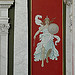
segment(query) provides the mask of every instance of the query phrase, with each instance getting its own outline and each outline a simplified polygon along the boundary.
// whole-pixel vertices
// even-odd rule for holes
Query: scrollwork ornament
[[[64,3],[69,6],[72,4],[72,0],[64,0]]]
[[[10,27],[9,24],[0,24],[0,32],[7,32]]]

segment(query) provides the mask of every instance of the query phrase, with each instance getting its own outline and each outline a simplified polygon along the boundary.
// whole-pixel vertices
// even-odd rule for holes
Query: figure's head
[[[46,18],[44,20],[45,24],[49,24],[48,25],[50,24],[50,20],[47,15]]]
[[[47,15],[46,18],[43,20],[42,25],[47,25],[45,24],[50,25],[50,20]]]

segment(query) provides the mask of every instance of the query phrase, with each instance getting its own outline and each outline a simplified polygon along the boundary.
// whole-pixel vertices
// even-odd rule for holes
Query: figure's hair
[[[45,21],[49,21],[49,25],[53,22],[56,17],[54,18],[52,18],[51,22],[49,18],[45,18],[41,24],[44,26],[46,25]]]
[[[45,21],[47,20],[45,18],[41,24],[44,26],[46,25]],[[50,26],[50,22],[51,23],[49,19],[48,18],[49,24]]]

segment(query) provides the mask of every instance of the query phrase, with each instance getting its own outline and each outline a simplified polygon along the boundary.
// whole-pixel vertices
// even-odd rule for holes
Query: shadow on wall
[[[8,12],[10,13],[8,15],[10,19],[9,20],[10,26],[8,38],[8,75],[13,75],[13,69],[14,57],[14,15],[15,3],[11,6],[11,7]]]

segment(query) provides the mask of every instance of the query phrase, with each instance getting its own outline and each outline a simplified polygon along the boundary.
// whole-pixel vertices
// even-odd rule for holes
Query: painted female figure
[[[53,22],[52,24],[53,20],[49,21],[51,20],[47,17],[45,18],[43,22],[37,18],[42,18],[42,16],[41,15],[37,15],[35,18],[35,23],[38,25],[40,25],[39,30],[35,33],[34,38],[35,39],[37,35],[41,32],[43,33],[39,35],[39,38],[41,42],[38,43],[36,49],[35,53],[34,54],[34,59],[35,57],[34,61],[38,61],[41,60],[42,61],[42,65],[40,66],[44,67],[44,60],[46,59],[47,64],[49,61],[48,62],[48,57],[53,60],[55,60],[53,59],[57,60],[57,58],[59,55],[58,51],[55,47],[55,45],[57,45],[58,42],[60,42],[60,37],[56,35],[53,35],[57,33],[58,33],[59,29],[58,25],[54,23]],[[57,40],[57,42],[56,40],[54,45],[53,39],[56,38]]]

